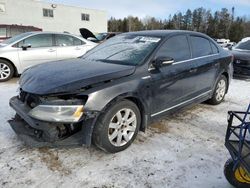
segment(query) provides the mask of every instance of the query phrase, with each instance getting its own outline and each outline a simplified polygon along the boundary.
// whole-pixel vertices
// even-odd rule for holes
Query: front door
[[[151,89],[152,93],[151,110],[151,116],[153,117],[176,107],[183,104],[191,99],[196,96],[195,85],[192,69],[194,65],[191,59],[190,45],[189,45],[187,35],[178,35],[170,38],[166,41],[156,54],[155,58],[160,57],[170,57],[174,59],[174,63],[163,67],[158,70],[151,70],[151,76],[152,80]]]

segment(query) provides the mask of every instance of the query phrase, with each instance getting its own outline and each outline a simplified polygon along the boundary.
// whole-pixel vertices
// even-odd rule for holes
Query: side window
[[[210,41],[207,39],[202,37],[196,36],[192,36],[190,37],[191,41],[192,49],[193,58],[205,56],[207,55],[211,55],[212,53],[212,49],[210,45]]]
[[[56,35],[56,45],[59,46],[65,47],[66,46],[73,46],[74,44],[74,38],[70,36],[66,35]]]
[[[214,44],[215,43],[210,42],[212,49],[213,54],[215,54],[219,53],[218,47]]]
[[[178,35],[180,36],[176,36],[172,37],[165,42],[158,52],[157,55],[158,56],[172,57],[176,62],[186,60],[191,58],[190,48],[189,47],[187,37],[184,35]]]
[[[74,37],[74,43],[73,41],[74,45],[75,46],[79,46],[85,44],[82,40],[79,39]]]
[[[52,35],[50,34],[37,34],[39,35],[32,36],[25,39],[17,44],[17,47],[20,47],[24,45],[31,45],[31,48],[37,48],[48,47],[52,47],[53,45]]]
[[[63,47],[70,46],[78,46],[84,44],[84,42],[79,39],[78,38],[67,35],[56,35],[56,45],[59,46]]]

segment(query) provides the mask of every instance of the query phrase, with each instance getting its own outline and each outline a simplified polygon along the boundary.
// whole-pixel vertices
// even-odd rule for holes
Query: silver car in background
[[[73,35],[64,33],[44,32],[28,32],[13,37],[0,43],[0,82],[6,81],[10,79],[15,75],[22,74],[23,71],[28,68],[35,65],[51,61],[56,61],[66,59],[75,58],[79,57],[83,55],[89,50],[96,46],[97,44],[80,37]]]

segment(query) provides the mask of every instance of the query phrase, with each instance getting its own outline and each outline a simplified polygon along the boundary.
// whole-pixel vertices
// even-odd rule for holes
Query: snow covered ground
[[[250,100],[250,81],[233,80],[229,93],[223,103],[218,106],[212,106],[205,104],[200,104],[182,112],[166,118],[154,124],[148,129],[146,133],[140,133],[133,145],[123,152],[115,154],[107,154],[93,147],[89,148],[84,147],[76,148],[54,149],[34,149],[26,148],[18,139],[6,121],[14,115],[14,112],[8,105],[9,98],[16,95],[17,83],[17,78],[6,83],[0,83],[0,187],[92,187],[111,188],[120,187],[140,187],[201,188],[229,188],[231,187],[223,176],[223,168],[225,161],[230,157],[224,146],[224,140],[227,123],[227,110],[245,110]]]

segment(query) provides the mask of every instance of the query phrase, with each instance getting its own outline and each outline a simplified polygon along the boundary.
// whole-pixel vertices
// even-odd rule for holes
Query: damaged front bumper
[[[16,112],[16,116],[12,119],[8,121],[12,128],[22,141],[27,145],[33,147],[53,147],[78,145],[84,145],[91,146],[91,138],[94,126],[96,122],[99,113],[92,113],[91,116],[85,116],[81,122],[70,124],[56,123],[48,122],[37,120],[29,116],[28,113],[32,109],[18,98],[20,97],[14,97],[10,99],[10,105]]]

